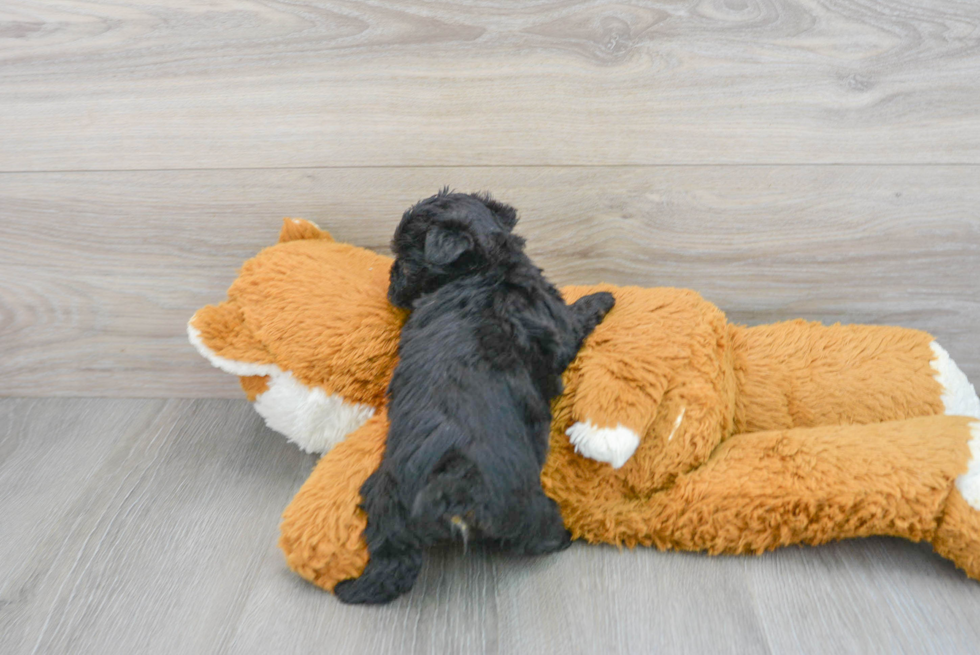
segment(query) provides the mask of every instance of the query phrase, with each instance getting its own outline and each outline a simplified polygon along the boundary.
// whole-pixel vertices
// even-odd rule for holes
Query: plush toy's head
[[[405,212],[392,240],[392,249],[398,258],[391,271],[388,299],[396,306],[409,309],[414,300],[449,280],[476,270],[482,270],[523,249],[524,240],[510,233],[516,223],[516,210],[485,195],[453,193],[444,190],[437,195],[420,202]]]
[[[218,368],[241,377],[243,388],[269,426],[290,438],[307,451],[324,452],[363,423],[384,403],[384,393],[396,358],[399,333],[407,313],[392,306],[386,297],[391,259],[335,240],[308,221],[286,219],[277,245],[267,248],[245,264],[229,291],[227,301],[199,309],[188,325],[190,340]]]

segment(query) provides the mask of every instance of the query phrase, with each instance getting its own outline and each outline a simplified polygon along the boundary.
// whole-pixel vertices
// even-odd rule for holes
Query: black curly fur
[[[571,543],[556,504],[543,493],[539,476],[547,453],[552,399],[561,392],[561,376],[585,339],[615,302],[610,293],[588,295],[569,306],[524,253],[524,240],[511,232],[518,220],[514,209],[487,196],[443,192],[408,209],[395,233],[392,248],[397,257],[391,271],[389,298],[395,305],[413,310],[401,333],[398,364],[389,387],[389,431],[383,463],[360,489],[368,519],[365,535],[371,559],[361,577],[338,583],[334,593],[347,603],[383,603],[411,589],[421,567],[423,547],[459,537],[489,541],[509,551],[533,555],[563,549]]]

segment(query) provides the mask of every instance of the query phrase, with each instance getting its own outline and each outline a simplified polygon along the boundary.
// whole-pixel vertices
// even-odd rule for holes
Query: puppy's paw
[[[597,324],[615,305],[615,298],[612,293],[606,292],[598,292],[583,297],[574,303],[574,306],[581,316],[595,320]]]
[[[556,530],[551,534],[535,540],[527,545],[523,552],[528,555],[542,555],[555,552],[559,552],[568,548],[571,544],[571,533],[561,525],[560,530]]]
[[[604,317],[615,306],[616,302],[614,295],[609,292],[597,292],[589,296],[594,304],[596,308],[597,313]]]
[[[349,604],[378,604],[388,602],[397,597],[397,594],[390,595],[382,593],[383,590],[376,589],[377,585],[370,585],[363,583],[359,577],[338,582],[335,586],[333,592],[340,601]]]
[[[541,493],[537,503],[535,503],[535,518],[523,542],[517,550],[527,555],[541,555],[563,550],[569,547],[571,543],[571,534],[565,527],[557,503]]]
[[[411,552],[401,559],[375,558],[371,559],[360,577],[341,581],[334,588],[334,593],[341,602],[352,604],[380,604],[387,603],[412,589],[421,567],[421,553]]]
[[[639,436],[631,430],[621,425],[611,428],[600,428],[588,421],[574,423],[566,432],[571,444],[579,454],[597,461],[608,463],[617,469],[623,466],[633,455],[640,442]]]

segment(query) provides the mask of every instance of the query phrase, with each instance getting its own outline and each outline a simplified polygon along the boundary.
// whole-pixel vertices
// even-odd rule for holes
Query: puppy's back
[[[539,475],[546,453],[546,439],[541,438],[550,423],[550,407],[525,359],[512,354],[502,361],[496,352],[488,354],[485,347],[488,311],[495,289],[490,285],[473,288],[448,285],[427,297],[411,315],[402,332],[401,359],[390,384],[390,428],[388,444],[392,460],[400,463],[391,473],[399,478],[403,503],[427,530],[447,537],[454,528],[445,525],[447,518],[460,517],[469,524],[499,531],[514,500],[540,484]],[[440,522],[446,529],[435,528]]]

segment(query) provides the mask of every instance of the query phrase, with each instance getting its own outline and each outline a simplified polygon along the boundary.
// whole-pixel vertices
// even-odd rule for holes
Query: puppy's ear
[[[488,193],[484,193],[480,198],[484,205],[495,214],[505,228],[509,231],[513,230],[517,222],[517,211],[511,206],[496,200]]]
[[[464,232],[439,226],[433,226],[427,231],[424,249],[424,256],[429,263],[440,266],[448,265],[456,261],[466,252],[473,248],[473,241],[471,236]]]

